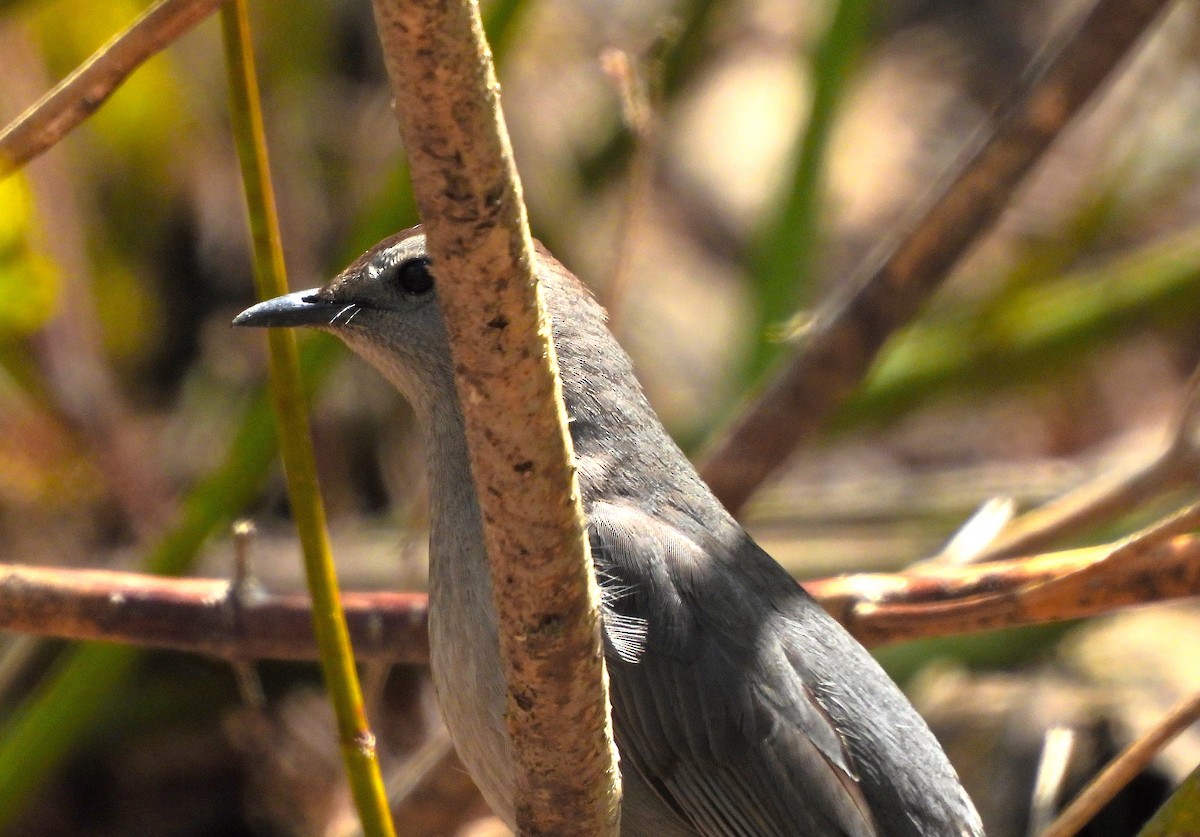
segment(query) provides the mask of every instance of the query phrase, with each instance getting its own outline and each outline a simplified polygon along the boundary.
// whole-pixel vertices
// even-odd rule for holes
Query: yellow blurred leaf
[[[106,352],[113,358],[119,360],[137,359],[156,343],[159,336],[158,324],[162,320],[158,309],[159,301],[128,268],[114,261],[107,261],[97,266],[96,282],[93,289]]]
[[[0,340],[7,340],[26,335],[39,329],[54,313],[62,279],[54,263],[34,248],[32,230],[33,224],[32,197],[24,177],[12,176],[0,183]]]

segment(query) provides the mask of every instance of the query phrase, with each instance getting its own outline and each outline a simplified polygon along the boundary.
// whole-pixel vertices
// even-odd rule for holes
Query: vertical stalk
[[[310,437],[305,400],[299,376],[297,347],[292,330],[267,330],[272,395],[279,427],[280,446],[292,511],[302,545],[306,573],[313,604],[314,624],[326,686],[335,711],[339,740],[353,796],[366,836],[390,837],[394,834],[375,751],[375,739],[368,726],[338,591]],[[231,116],[241,169],[253,242],[255,283],[261,299],[281,295],[288,290],[274,196],[271,186],[261,106],[251,45],[246,0],[229,0],[221,11],[227,66],[230,79]]]

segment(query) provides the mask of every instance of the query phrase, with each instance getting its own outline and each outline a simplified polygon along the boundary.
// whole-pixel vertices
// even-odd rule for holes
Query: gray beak
[[[317,288],[289,294],[262,302],[247,309],[234,318],[232,324],[236,326],[267,327],[329,326],[347,305],[323,299],[317,296]]]

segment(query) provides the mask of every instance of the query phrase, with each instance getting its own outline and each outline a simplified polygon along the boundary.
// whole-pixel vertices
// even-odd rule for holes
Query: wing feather
[[[770,620],[785,617],[741,587],[738,578],[685,535],[631,508],[603,502],[590,511],[590,536],[600,578],[620,594],[605,597],[607,620],[642,620],[641,647],[635,656],[609,642],[609,662],[614,721],[623,770],[634,770],[658,795],[667,809],[704,837],[790,837],[801,833],[875,837],[877,831],[848,753],[832,720],[814,698],[815,683],[806,683]]]

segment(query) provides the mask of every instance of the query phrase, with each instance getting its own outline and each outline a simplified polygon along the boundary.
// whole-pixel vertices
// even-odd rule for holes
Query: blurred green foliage
[[[855,60],[865,44],[874,3],[869,0],[837,0],[832,5],[831,20],[823,39],[817,44],[805,69],[810,78],[811,100],[806,120],[787,165],[792,175],[780,179],[784,187],[773,210],[767,213],[756,240],[750,266],[750,279],[755,295],[754,339],[743,375],[749,385],[757,383],[785,349],[781,333],[787,321],[798,310],[812,304],[815,284],[814,270],[819,261],[826,161],[829,141],[845,91],[852,81]]]
[[[11,341],[28,335],[41,328],[52,315],[58,303],[61,279],[51,260],[36,248],[35,220],[32,209],[32,197],[26,179],[21,176],[14,176],[0,182],[0,342]]]

